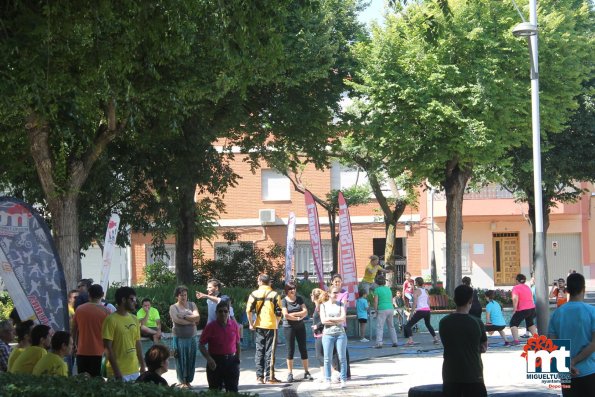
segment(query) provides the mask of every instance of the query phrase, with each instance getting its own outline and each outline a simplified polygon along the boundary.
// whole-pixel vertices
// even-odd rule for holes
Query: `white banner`
[[[112,214],[108,223],[103,249],[103,257],[101,273],[101,285],[106,292],[109,285],[109,274],[111,266],[113,254],[115,249],[116,239],[118,231],[120,221],[120,217],[116,214]]]
[[[351,224],[348,208],[342,192],[339,192],[338,197],[340,226],[339,230],[340,240],[340,264],[339,271],[343,279],[343,286],[348,290],[348,307],[355,307],[355,302],[357,295],[358,282],[353,238]]]
[[[286,285],[290,280],[291,282],[293,260],[294,256],[295,238],[296,218],[294,213],[290,212],[289,214],[287,230],[286,250],[285,263],[285,281]]]

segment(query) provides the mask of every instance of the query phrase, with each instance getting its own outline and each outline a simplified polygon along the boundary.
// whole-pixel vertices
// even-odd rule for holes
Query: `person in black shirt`
[[[283,324],[283,328],[287,344],[287,359],[288,375],[287,382],[293,382],[293,360],[295,349],[295,342],[297,342],[300,353],[301,360],[304,370],[304,380],[313,380],[308,368],[308,358],[306,342],[306,331],[304,323],[304,319],[308,314],[303,298],[297,295],[295,283],[289,282],[284,287],[286,295],[282,300]]]
[[[137,378],[136,382],[151,382],[160,385],[168,386],[167,382],[161,375],[168,371],[168,361],[170,354],[169,349],[163,345],[159,344],[155,344],[149,348],[145,355],[145,362],[147,366],[147,371],[143,373]]]

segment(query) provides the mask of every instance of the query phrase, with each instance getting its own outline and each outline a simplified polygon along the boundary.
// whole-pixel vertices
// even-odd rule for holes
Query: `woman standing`
[[[195,363],[197,352],[196,325],[200,320],[200,316],[196,305],[192,302],[188,302],[188,288],[184,286],[178,286],[174,292],[177,302],[170,306],[169,313],[173,323],[172,334],[173,332],[173,341],[174,355],[176,359],[176,366],[177,378],[181,388],[191,388],[190,384],[193,380],[195,372]]]
[[[340,301],[346,308],[349,298],[349,294],[347,290],[342,287],[342,278],[340,274],[335,274],[331,280],[331,286],[337,288],[339,292],[336,298],[337,301]],[[336,369],[340,372],[341,363],[338,357],[335,349],[333,356],[333,363],[332,367]],[[349,351],[346,349],[347,375],[347,379],[351,379],[351,377]],[[346,328],[346,322],[345,320],[342,327]],[[334,374],[339,375],[338,372]]]
[[[286,296],[282,299],[283,327],[285,337],[287,344],[287,362],[288,372],[287,382],[293,382],[293,358],[295,350],[295,342],[297,341],[301,359],[304,370],[304,380],[311,380],[313,379],[308,370],[308,358],[306,342],[306,331],[303,319],[307,316],[308,312],[302,297],[296,294],[296,285],[292,282],[288,282],[284,287]]]
[[[337,297],[340,292],[339,288],[334,286],[330,288],[329,296],[329,300],[325,302],[321,302],[320,311],[321,321],[324,326],[322,340],[324,355],[325,385],[325,389],[330,388],[331,382],[331,365],[333,350],[336,348],[341,367],[340,376],[341,388],[344,388],[347,377],[347,362],[346,357],[347,337],[343,325],[346,320],[346,315],[345,306]]]
[[[412,328],[419,320],[423,319],[428,330],[434,339],[434,344],[438,344],[439,341],[433,328],[431,325],[430,320],[431,313],[428,301],[428,293],[423,287],[424,282],[422,277],[417,277],[415,280],[416,288],[413,293],[413,310],[410,318],[404,328],[405,337],[408,338],[407,346],[415,345],[412,336]]]
[[[312,317],[313,323],[312,328],[312,332],[315,339],[315,347],[316,357],[319,363],[320,369],[320,373],[324,374],[324,353],[322,343],[322,332],[324,327],[321,322],[320,313],[320,302],[328,301],[328,293],[318,288],[314,288],[311,293],[311,301],[315,304],[315,308]],[[321,379],[319,380],[325,380],[323,374]]]
[[[376,312],[376,343],[374,348],[382,348],[383,338],[383,332],[385,323],[387,323],[389,332],[392,342],[392,347],[397,347],[397,335],[394,326],[393,317],[392,292],[389,287],[386,286],[386,279],[382,276],[377,276],[375,282],[378,286],[374,291],[374,309]]]

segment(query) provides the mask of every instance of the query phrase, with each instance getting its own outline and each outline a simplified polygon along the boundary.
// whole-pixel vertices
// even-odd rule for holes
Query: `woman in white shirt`
[[[415,280],[416,287],[413,293],[413,311],[408,322],[407,323],[404,328],[404,336],[409,339],[406,344],[408,346],[415,345],[412,336],[412,327],[419,321],[423,319],[428,330],[434,339],[434,344],[439,344],[439,340],[430,322],[431,313],[429,303],[428,294],[424,287],[423,288],[424,281],[422,277],[417,277]]]
[[[324,355],[325,389],[330,388],[331,382],[331,364],[334,347],[336,348],[340,363],[341,370],[340,377],[341,388],[344,388],[347,377],[347,362],[346,358],[347,338],[343,325],[346,320],[346,312],[344,303],[337,299],[338,294],[340,294],[340,288],[333,286],[329,290],[328,300],[321,302],[320,311],[321,322],[324,326],[322,340]]]

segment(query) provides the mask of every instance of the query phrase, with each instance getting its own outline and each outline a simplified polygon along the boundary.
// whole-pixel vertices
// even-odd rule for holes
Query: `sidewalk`
[[[362,343],[355,339],[349,339],[348,349],[350,354],[352,378],[344,389],[340,389],[338,384],[333,384],[330,390],[321,390],[322,384],[316,381],[321,377],[312,342],[308,347],[309,360],[311,367],[310,371],[316,380],[277,385],[256,385],[254,357],[254,349],[243,350],[241,359],[240,392],[256,393],[262,396],[334,396],[340,393],[342,397],[357,396],[406,396],[410,387],[428,384],[441,384],[442,352],[442,345],[433,345],[430,333],[415,333],[414,340],[420,343],[412,348],[403,346],[404,338],[399,337],[399,347],[390,347],[390,340],[385,339],[385,348],[373,349],[374,342]],[[487,353],[482,355],[485,383],[489,393],[532,390],[560,395],[559,391],[551,391],[536,381],[526,379],[526,364],[521,357],[522,345],[517,347],[504,347],[501,337],[489,337],[490,346]],[[197,391],[206,389],[205,361],[199,353],[193,387]],[[276,377],[283,381],[287,378],[287,373],[285,360],[286,348],[283,344],[277,348]],[[294,364],[294,379],[301,379],[303,374],[298,351]],[[175,364],[170,360],[170,370],[164,376],[170,385],[176,382]]]

